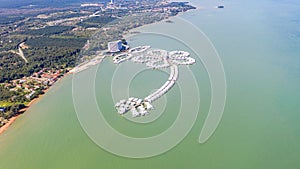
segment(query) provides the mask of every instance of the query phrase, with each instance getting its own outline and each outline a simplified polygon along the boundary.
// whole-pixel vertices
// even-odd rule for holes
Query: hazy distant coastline
[[[95,2],[99,3],[104,2],[108,2],[108,0],[69,0],[50,0],[52,1],[46,0],[30,0],[20,1],[4,0],[0,0],[0,8],[22,8],[41,7],[63,7],[86,2]]]

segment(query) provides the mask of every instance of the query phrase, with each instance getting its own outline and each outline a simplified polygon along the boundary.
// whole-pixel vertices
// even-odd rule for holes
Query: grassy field
[[[18,102],[12,102],[4,101],[0,101],[0,107],[6,107],[11,106],[15,104],[22,104],[26,105],[30,102],[22,102],[24,103]]]

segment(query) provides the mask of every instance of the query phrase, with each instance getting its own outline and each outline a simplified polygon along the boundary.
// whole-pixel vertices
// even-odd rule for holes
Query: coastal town
[[[170,17],[195,8],[186,2],[173,2],[156,0],[152,1],[142,0],[137,1],[111,0],[110,2],[104,3],[85,3],[59,8],[43,8],[37,9],[33,7],[25,9],[21,8],[16,10],[4,9],[0,9],[0,70],[0,127],[8,124],[11,119],[23,113],[31,104],[34,100],[42,95],[61,78],[68,73],[75,73],[74,68],[80,64],[96,62],[100,51],[108,50],[109,46],[108,44],[118,39],[123,39],[123,35],[132,29],[141,26],[163,20],[167,20]],[[95,54],[93,51],[99,51]]]
[[[35,73],[28,77],[25,77],[0,84],[1,92],[5,90],[9,91],[11,97],[1,101],[0,112],[0,127],[6,124],[11,117],[18,115],[26,110],[26,107],[41,95],[42,95],[58,80],[63,77],[66,72],[67,71],[63,69],[59,70],[53,69],[47,69],[45,68]],[[3,95],[0,97],[3,98]]]

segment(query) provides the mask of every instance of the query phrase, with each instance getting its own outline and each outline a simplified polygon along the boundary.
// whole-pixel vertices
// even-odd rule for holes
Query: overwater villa
[[[166,83],[156,91],[143,99],[130,97],[129,99],[125,100],[121,100],[115,104],[115,106],[119,114],[124,114],[131,110],[133,117],[143,116],[149,114],[149,112],[153,107],[151,103],[161,97],[169,91],[175,84],[179,76],[178,65],[191,65],[195,63],[195,59],[190,57],[190,53],[183,51],[173,51],[169,52],[165,50],[155,49],[150,49],[150,46],[138,46],[140,47],[133,48],[128,51],[115,56],[112,61],[116,64],[119,64],[123,62],[131,60],[135,63],[145,64],[147,67],[157,69],[170,68],[170,75]]]

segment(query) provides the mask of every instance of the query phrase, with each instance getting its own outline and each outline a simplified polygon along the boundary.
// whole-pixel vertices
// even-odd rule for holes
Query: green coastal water
[[[300,31],[300,3],[294,0],[287,0],[283,2],[276,1],[252,2],[224,1],[225,9],[220,10],[212,8],[219,3],[213,1],[193,2],[202,5],[205,9],[189,12],[181,16],[202,30],[210,39],[219,53],[223,63],[227,79],[227,97],[225,110],[221,123],[212,137],[204,144],[198,144],[198,138],[209,108],[211,93],[208,75],[201,61],[192,50],[181,42],[160,34],[140,34],[129,39],[132,46],[148,44],[154,47],[169,50],[188,50],[197,60],[196,64],[189,67],[196,79],[199,89],[201,98],[199,113],[195,124],[188,136],[174,148],[167,152],[158,156],[144,159],[134,159],[119,157],[102,149],[90,139],[81,127],[77,117],[73,103],[72,88],[73,76],[68,76],[60,81],[37,103],[33,106],[12,125],[5,133],[0,136],[0,169],[17,169],[24,168],[28,169],[105,168],[131,168],[194,168],[229,169],[236,168],[291,169],[300,168],[300,163],[298,159],[300,155],[300,128],[299,124],[300,112],[299,102],[300,96],[299,90],[300,82]],[[179,84],[175,86],[168,94],[154,103],[155,109],[149,117],[153,116],[166,106],[165,111],[156,121],[148,124],[134,124],[117,115],[113,107],[114,102],[110,93],[110,81],[115,72],[120,82],[126,79],[121,68],[118,73],[116,65],[112,64],[111,59],[105,59],[100,65],[80,73],[76,78],[80,79],[76,85],[81,86],[84,92],[85,79],[95,76],[95,96],[100,109],[109,123],[117,130],[126,135],[137,137],[148,137],[163,132],[172,124],[178,114],[181,92]],[[160,71],[146,70],[137,74],[130,84],[128,90],[131,96],[145,96],[165,82],[168,77],[166,73]],[[162,23],[144,27],[142,31],[173,32],[169,30],[170,24],[177,29],[183,28],[175,18],[175,23]],[[187,76],[191,76],[186,66],[180,66],[179,82],[183,82]],[[132,68],[142,66],[130,63],[124,63],[123,68]],[[116,95],[117,99],[128,97],[120,92]],[[129,86],[119,84],[120,90],[125,89]],[[182,34],[188,36],[191,32],[182,30]],[[201,44],[201,39],[190,41]],[[86,109],[87,117],[92,109]],[[92,102],[86,99],[86,104]]]

